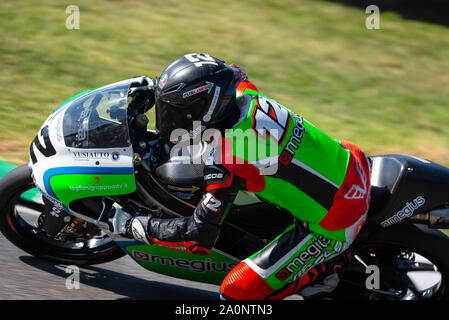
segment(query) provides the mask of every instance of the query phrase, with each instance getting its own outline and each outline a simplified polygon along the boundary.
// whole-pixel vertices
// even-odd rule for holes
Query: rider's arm
[[[172,249],[189,252],[197,254],[208,254],[215,243],[218,237],[220,227],[234,200],[243,181],[243,180],[228,170],[222,165],[211,165],[205,167],[204,173],[207,186],[202,199],[195,209],[193,215],[188,217],[169,219],[162,219],[154,218],[149,220],[147,232],[149,237],[152,242]]]

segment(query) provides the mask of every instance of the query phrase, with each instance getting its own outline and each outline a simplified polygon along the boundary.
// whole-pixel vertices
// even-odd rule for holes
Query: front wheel
[[[363,230],[353,245],[354,257],[343,276],[342,280],[332,296],[336,299],[402,300],[425,300],[429,299],[442,300],[449,300],[449,237],[439,230],[431,229],[424,225],[403,223],[387,228],[378,228],[369,231]]]
[[[27,165],[23,165],[12,170],[0,180],[0,230],[5,237],[16,246],[28,253],[39,258],[62,264],[77,265],[89,265],[103,263],[117,259],[121,257],[125,254],[109,237],[103,234],[80,242],[66,241],[56,240],[40,230],[37,223],[37,218],[44,209],[40,194],[34,184],[29,172]]]

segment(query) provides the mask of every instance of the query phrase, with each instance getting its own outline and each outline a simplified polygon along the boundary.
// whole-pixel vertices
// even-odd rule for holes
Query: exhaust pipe
[[[427,224],[430,228],[439,229],[449,229],[449,208],[445,208],[435,209],[430,211],[426,213],[418,214],[410,218],[411,220],[415,222]]]

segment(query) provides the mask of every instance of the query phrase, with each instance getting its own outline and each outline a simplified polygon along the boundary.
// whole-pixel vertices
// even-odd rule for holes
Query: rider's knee
[[[270,294],[273,290],[260,275],[259,275],[243,261],[242,261],[226,276],[221,285],[220,291],[222,299],[245,300],[262,300]]]

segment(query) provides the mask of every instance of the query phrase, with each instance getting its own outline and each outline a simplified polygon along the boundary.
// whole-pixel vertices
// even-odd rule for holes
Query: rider
[[[117,205],[115,214],[111,219],[115,232],[152,244],[157,244],[174,248],[185,247],[187,252],[195,254],[208,254],[218,238],[220,227],[240,189],[253,193],[263,199],[289,211],[294,218],[294,223],[262,249],[239,263],[225,278],[221,286],[221,299],[281,299],[298,292],[306,298],[334,290],[345,265],[351,257],[348,249],[365,221],[370,199],[370,168],[367,158],[358,147],[350,143],[332,139],[305,119],[264,95],[249,81],[243,68],[225,63],[206,54],[195,53],[182,56],[170,64],[156,81],[156,125],[162,139],[177,140],[170,134],[176,129],[188,130],[190,139],[209,128],[218,129],[222,138],[208,141],[215,144],[204,170],[206,189],[192,216],[169,219],[161,219],[148,216],[133,217]],[[253,154],[243,139],[254,139],[255,145],[268,147],[270,155]],[[194,130],[193,121],[201,121],[201,130]]]

